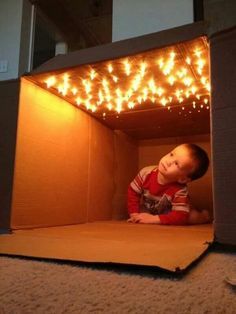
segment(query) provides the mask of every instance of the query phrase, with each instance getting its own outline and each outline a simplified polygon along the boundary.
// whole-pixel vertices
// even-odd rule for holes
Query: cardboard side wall
[[[15,169],[11,224],[11,228],[19,228],[41,226],[53,226],[80,223],[97,219],[111,219],[112,198],[103,191],[113,189],[113,177],[109,178],[104,175],[104,164],[111,171],[113,167],[113,132],[99,123],[85,113],[70,105],[65,101],[27,81],[22,78],[20,98]],[[106,152],[105,157],[101,152]]]
[[[128,217],[127,210],[127,188],[129,184],[134,177],[137,173],[138,169],[138,141],[134,139],[122,132],[117,130],[115,133],[115,166],[114,173],[115,187],[115,191],[113,201],[113,212],[112,219],[125,219]]]
[[[214,196],[214,211],[215,220],[214,224],[216,240],[221,243],[236,245],[236,222],[235,199],[236,177],[236,169],[235,165],[236,155],[236,107],[235,103],[236,79],[235,63],[236,47],[236,28],[220,33],[211,38],[210,42],[211,64],[212,101],[212,140],[213,160]]]
[[[18,107],[18,103],[20,83],[18,80],[8,81],[0,82],[0,93],[1,97],[0,112],[0,230],[4,231],[4,232],[10,229],[10,214],[11,208],[12,190],[14,170],[15,151],[16,137],[17,127]]]

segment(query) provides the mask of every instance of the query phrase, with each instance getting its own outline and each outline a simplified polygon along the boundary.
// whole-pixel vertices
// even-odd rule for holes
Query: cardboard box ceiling
[[[22,79],[20,85],[20,98],[14,98],[15,107],[11,114],[15,119],[8,119],[9,111],[8,101],[10,96],[5,96],[6,106],[2,105],[3,122],[11,125],[11,132],[7,134],[11,140],[0,158],[8,165],[3,172],[5,179],[4,184],[0,186],[0,191],[4,197],[0,201],[1,229],[13,229],[13,234],[0,236],[0,252],[7,254],[88,261],[122,263],[156,266],[171,270],[184,269],[206,250],[213,237],[212,226],[174,227],[129,225],[125,222],[111,222],[112,219],[124,219],[126,215],[125,195],[128,184],[140,167],[140,147],[147,144],[144,139],[160,143],[159,154],[163,153],[161,148],[163,143],[175,144],[175,138],[183,139],[186,134],[192,140],[197,139],[200,134],[207,134],[210,130],[210,99],[209,50],[204,23],[196,23],[178,28],[55,57]],[[210,175],[201,185],[201,189],[212,198]],[[151,148],[148,155],[156,154]],[[232,237],[225,242],[233,243]]]
[[[92,115],[110,128],[122,130],[133,137],[138,139],[164,137],[176,135],[188,135],[190,127],[193,134],[209,133],[210,80],[209,75],[209,52],[204,23],[195,23],[184,27],[152,34],[102,46],[71,53],[67,55],[56,57],[40,67],[26,78],[62,98]],[[167,118],[166,111],[170,114]]]

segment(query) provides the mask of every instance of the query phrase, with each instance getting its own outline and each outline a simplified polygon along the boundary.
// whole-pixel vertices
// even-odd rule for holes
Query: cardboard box
[[[13,234],[0,236],[0,253],[51,258],[157,266],[173,271],[186,268],[207,249],[209,243],[214,240],[211,225],[179,227],[127,225],[126,194],[128,184],[143,166],[157,163],[160,157],[182,142],[193,142],[201,145],[211,155],[214,181],[212,194],[211,168],[203,178],[191,184],[190,191],[195,207],[211,209],[214,200],[214,232],[217,243],[236,244],[235,227],[236,216],[233,212],[233,196],[227,197],[235,185],[234,171],[226,161],[229,152],[234,145],[234,127],[232,123],[235,111],[228,102],[232,97],[234,72],[228,77],[229,69],[234,60],[232,46],[235,42],[233,30],[208,39],[205,23],[196,23],[169,30],[55,57],[19,81],[0,83],[2,97],[0,135],[1,146],[0,169],[3,176],[0,185],[0,226],[3,232],[11,230]],[[167,106],[160,103],[161,99],[154,101],[143,99],[137,107],[123,112],[102,111],[97,97],[98,112],[93,112],[93,108],[77,102],[72,90],[73,84],[77,79],[84,86],[83,95],[93,93],[84,80],[89,77],[98,97],[100,88],[105,88],[103,78],[114,75],[107,69],[111,60],[124,91],[130,74],[121,70],[121,65],[129,57],[134,68],[143,60],[155,62],[155,56],[167,58],[173,50],[177,52],[176,63],[180,68],[184,64],[195,81],[197,88],[202,93],[198,98],[194,90],[191,95],[185,94],[184,103],[178,96]],[[201,58],[194,55],[193,46],[205,53],[205,73],[210,65],[211,74],[211,110],[209,110],[209,83],[196,74],[197,67],[187,61],[189,53],[193,63]],[[166,99],[180,86],[189,87],[188,83],[176,82],[176,87],[164,81],[164,74],[161,82],[166,91]],[[64,84],[61,90],[51,86],[49,78],[64,78]],[[231,186],[223,188],[225,194],[219,193],[222,189],[222,165],[225,170],[225,175]],[[230,107],[222,110],[226,120],[220,121],[219,114],[221,100]],[[227,85],[229,79],[231,83],[229,92],[219,95],[218,90],[222,85]],[[227,61],[223,65],[215,60],[227,49]],[[221,132],[225,122],[224,132],[230,137],[227,141],[221,140]],[[92,82],[91,69],[95,69],[100,77]],[[65,92],[66,84],[71,84],[70,93]],[[153,66],[148,69],[149,76],[155,70]],[[224,78],[223,82],[219,78],[222,71]]]

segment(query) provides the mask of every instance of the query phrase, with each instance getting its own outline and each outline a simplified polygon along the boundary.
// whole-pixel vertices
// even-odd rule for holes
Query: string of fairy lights
[[[109,112],[118,114],[132,110],[158,106],[165,107],[171,112],[172,107],[179,105],[183,111],[187,108],[190,114],[192,110],[209,109],[210,95],[210,86],[208,68],[207,54],[206,50],[195,47],[192,54],[180,59],[178,53],[173,49],[163,56],[155,58],[155,54],[150,57],[147,54],[145,58],[137,57],[128,57],[98,64],[92,66],[82,67],[81,72],[79,66],[77,71],[72,72],[68,71],[62,74],[54,75],[48,77],[42,82],[49,90],[52,89],[62,97],[69,98],[72,103],[94,113],[99,112],[105,117]]]

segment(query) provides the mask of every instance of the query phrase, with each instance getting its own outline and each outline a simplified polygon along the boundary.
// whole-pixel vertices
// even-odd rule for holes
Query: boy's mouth
[[[163,164],[165,163],[161,163],[162,168],[166,171],[167,169],[165,165]]]

